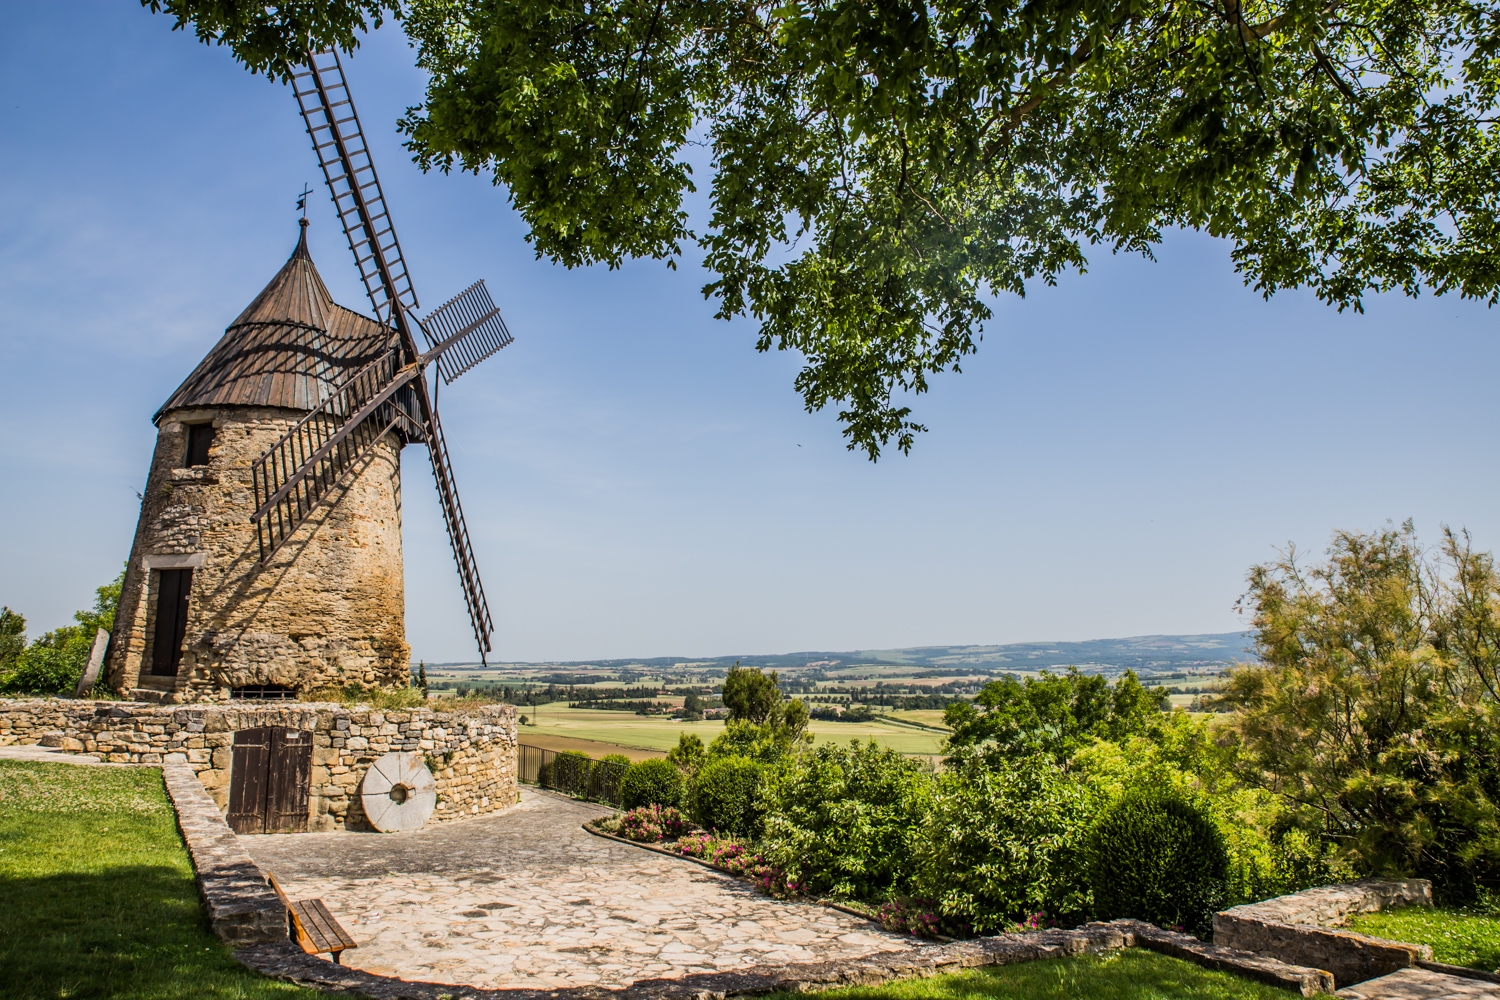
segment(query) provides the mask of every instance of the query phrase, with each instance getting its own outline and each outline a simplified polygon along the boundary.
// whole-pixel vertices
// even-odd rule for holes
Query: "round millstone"
[[[436,804],[435,780],[419,754],[393,751],[381,757],[367,771],[361,785],[361,798],[364,811],[371,824],[381,832],[401,832],[414,831],[423,827],[433,812]]]

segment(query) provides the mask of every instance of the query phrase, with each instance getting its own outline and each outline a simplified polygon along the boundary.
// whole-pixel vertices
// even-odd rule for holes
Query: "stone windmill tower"
[[[481,659],[489,649],[492,626],[425,369],[432,365],[447,383],[512,341],[482,281],[422,319],[337,56],[315,53],[294,80],[296,95],[375,313],[374,319],[334,303],[307,252],[306,224],[289,260],[155,415],[158,436],[106,664],[111,687],[142,699],[175,701],[289,697],[328,685],[405,685],[408,675],[401,540],[401,448],[426,443]]]

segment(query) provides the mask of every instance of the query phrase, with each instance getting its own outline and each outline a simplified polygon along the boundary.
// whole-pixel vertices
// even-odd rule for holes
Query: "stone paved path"
[[[838,959],[931,946],[886,933],[867,921],[819,905],[772,901],[741,882],[708,869],[586,834],[579,824],[609,810],[524,788],[521,803],[505,812],[404,834],[323,833],[239,838],[259,866],[274,872],[293,898],[321,898],[360,946],[344,953],[345,965],[382,975],[491,988],[622,987],[639,980],[777,964]]]
[[[11,760],[56,763],[68,763],[84,765],[99,765],[103,762],[96,756],[66,751],[34,745],[11,745],[0,747],[0,760]]]
[[[1500,1000],[1500,984],[1449,975],[1418,968],[1410,968],[1385,976],[1343,988],[1336,995],[1347,1000]]]

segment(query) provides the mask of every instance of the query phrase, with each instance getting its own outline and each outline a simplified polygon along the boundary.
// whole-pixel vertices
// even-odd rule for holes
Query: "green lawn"
[[[1500,918],[1450,909],[1419,907],[1407,907],[1355,916],[1350,924],[1350,929],[1365,934],[1410,943],[1427,944],[1432,947],[1435,961],[1492,971],[1500,971]]]
[[[314,998],[322,995],[266,979],[239,966],[206,925],[190,864],[157,770],[0,761],[0,965],[3,996],[17,1000],[108,997],[123,1000]]]
[[[860,987],[828,991],[818,995],[829,1000],[1287,1000],[1296,994],[1221,972],[1207,970],[1187,962],[1136,948],[1099,955],[1079,956],[984,969],[977,969],[923,979],[902,981],[878,987]],[[776,1000],[792,1000],[791,994]]]

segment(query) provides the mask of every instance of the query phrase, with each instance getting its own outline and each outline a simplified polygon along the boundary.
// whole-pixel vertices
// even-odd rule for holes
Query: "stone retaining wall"
[[[423,754],[436,780],[438,803],[429,822],[440,822],[495,811],[517,802],[516,709],[507,705],[488,705],[472,710],[446,712],[423,708],[385,711],[323,703],[242,703],[175,706],[51,699],[21,700],[0,699],[0,745],[35,744],[94,754],[110,762],[187,765],[222,810],[227,810],[234,732],[264,726],[308,730],[314,734],[308,830],[370,829],[360,805],[359,784],[370,764],[386,752],[403,751]]]
[[[1320,887],[1266,901],[1238,906],[1214,915],[1214,943],[1236,949],[1274,956],[1282,961],[1329,971],[1339,988],[1376,978],[1432,959],[1431,947],[1387,940],[1340,929],[1352,915],[1409,905],[1432,905],[1431,883],[1425,880],[1387,880],[1367,879],[1352,883]]]
[[[218,808],[189,767],[178,762],[162,766],[165,786],[174,808],[194,868],[211,927],[217,936],[235,946],[288,940],[287,911],[265,877],[230,830]]]
[[[451,1000],[455,997],[496,1000],[723,1000],[728,997],[807,992],[850,986],[873,986],[896,980],[928,977],[976,967],[996,966],[1138,947],[1173,955],[1209,967],[1235,972],[1309,997],[1332,988],[1327,974],[1217,947],[1134,920],[1119,920],[1108,923],[1092,923],[1075,930],[1056,930],[1002,935],[928,946],[915,951],[879,953],[855,960],[814,962],[686,975],[680,978],[643,980],[621,990],[594,986],[545,990],[508,988],[492,989],[390,978],[340,966],[303,953],[299,948],[284,942],[259,944],[237,950],[236,957],[246,966],[270,977],[331,993],[351,993],[382,1000]]]

